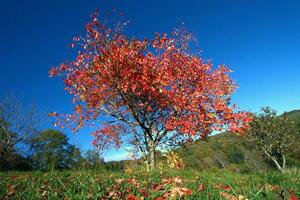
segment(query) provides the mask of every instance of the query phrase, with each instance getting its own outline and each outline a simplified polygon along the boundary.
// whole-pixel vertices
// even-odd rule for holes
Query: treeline
[[[12,95],[7,95],[6,97],[0,100],[0,171],[15,170],[41,170],[45,171],[52,170],[62,170],[66,169],[81,170],[85,169],[89,170],[114,169],[122,169],[124,166],[123,162],[111,162],[105,163],[99,152],[95,149],[84,152],[74,145],[70,144],[67,135],[59,131],[50,129],[39,131],[37,127],[43,119],[38,113],[34,105],[25,105],[21,103],[20,99]]]
[[[62,170],[66,169],[81,170],[85,169],[94,170],[99,170],[109,168],[109,164],[105,164],[103,159],[100,154],[97,150],[88,150],[84,153],[80,151],[80,149],[73,145],[69,143],[68,137],[63,133],[57,130],[47,129],[29,137],[21,143],[8,149],[1,158],[0,165],[0,170],[4,171],[9,170],[41,170],[45,171],[54,170]],[[0,133],[1,137],[5,137],[5,132],[0,128]],[[117,167],[121,166],[114,166]]]

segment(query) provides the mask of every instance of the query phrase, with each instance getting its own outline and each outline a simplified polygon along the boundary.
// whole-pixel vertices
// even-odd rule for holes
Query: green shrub
[[[245,155],[242,153],[243,152],[235,147],[234,147],[230,149],[228,157],[230,163],[239,164],[241,164],[245,162]]]

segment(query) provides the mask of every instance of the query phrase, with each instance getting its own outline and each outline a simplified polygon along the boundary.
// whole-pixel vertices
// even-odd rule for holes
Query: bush
[[[245,162],[245,155],[242,153],[243,152],[235,147],[231,148],[233,149],[230,149],[228,157],[229,158],[229,162],[232,163],[237,164],[241,164]]]

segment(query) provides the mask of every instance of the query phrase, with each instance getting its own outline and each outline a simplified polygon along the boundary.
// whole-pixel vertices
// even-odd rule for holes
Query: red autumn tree
[[[250,120],[248,113],[236,111],[235,106],[230,104],[230,98],[236,87],[234,82],[229,75],[230,70],[222,65],[213,69],[212,64],[195,55],[189,53],[188,48],[190,35],[185,32],[176,31],[171,36],[156,34],[153,40],[130,38],[121,32],[118,25],[112,28],[98,20],[96,15],[92,15],[93,21],[86,24],[86,37],[74,38],[80,50],[76,59],[72,62],[64,63],[57,67],[50,70],[50,76],[60,75],[63,79],[67,90],[73,97],[74,113],[65,115],[54,113],[49,114],[57,118],[55,124],[61,126],[71,126],[75,131],[84,126],[95,125],[99,128],[93,133],[95,137],[94,144],[100,148],[109,148],[113,145],[119,147],[122,140],[128,140],[145,158],[150,168],[154,168],[156,160],[155,152],[156,148],[163,148],[169,145],[177,145],[201,137],[205,137],[214,131],[226,129],[233,131],[238,131],[244,128]]]

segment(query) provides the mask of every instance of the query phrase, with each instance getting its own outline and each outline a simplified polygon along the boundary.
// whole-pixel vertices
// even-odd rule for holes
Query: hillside
[[[225,168],[234,171],[255,171],[266,170],[268,166],[261,155],[257,152],[250,149],[246,144],[242,137],[235,135],[227,133],[222,133],[217,135],[209,137],[207,141],[197,141],[193,144],[189,144],[179,149],[178,151],[187,167],[195,168],[199,169],[218,168]]]
[[[265,170],[271,167],[265,162],[265,158],[258,152],[251,149],[247,144],[243,137],[238,136],[233,134],[225,133],[220,134],[209,137],[207,141],[196,141],[195,143],[189,144],[184,147],[180,148],[178,151],[187,166],[189,167],[201,169],[214,168],[226,168],[235,171],[256,171]],[[295,122],[296,126],[300,128],[300,110],[296,110],[288,112],[283,113]],[[288,165],[299,165],[300,158],[299,156],[300,152],[300,148],[298,148],[289,159]]]
[[[290,120],[291,118],[292,122],[293,120],[296,126],[300,131],[300,110],[294,110],[292,111],[283,113],[285,114],[283,115],[287,115]]]

